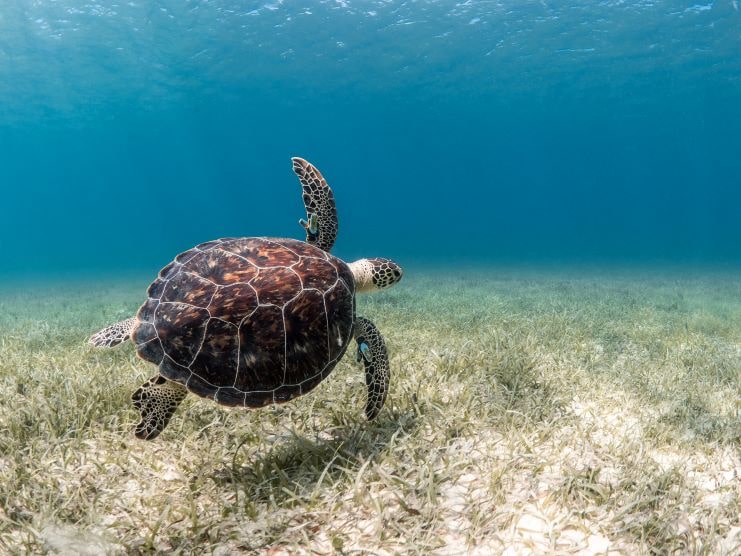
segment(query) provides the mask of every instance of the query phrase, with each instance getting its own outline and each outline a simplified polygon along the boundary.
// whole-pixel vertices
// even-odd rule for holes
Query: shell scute
[[[160,375],[165,378],[184,384],[194,375],[184,366],[179,364],[166,354],[165,354],[159,366]]]
[[[230,385],[234,383],[238,363],[239,351],[239,339],[237,326],[228,323],[224,321],[212,318],[208,322],[205,332],[205,336],[201,346],[190,367],[191,371],[210,383],[220,385]]]
[[[272,393],[272,401],[275,403],[282,403],[286,402],[303,393],[300,385],[295,385],[285,384],[276,388]]]
[[[219,388],[214,395],[214,401],[227,406],[245,406],[245,392],[242,392],[234,388],[230,388]]]
[[[219,287],[212,298],[209,310],[212,317],[216,317],[236,325],[239,325],[242,320],[256,309],[258,304],[257,295],[253,287],[248,284],[241,283]]]
[[[199,253],[199,250],[194,248],[184,252],[176,256],[175,261],[177,263],[184,264]]]
[[[215,247],[220,246],[223,240],[218,238],[217,240],[213,240],[201,243],[196,246],[193,250],[203,251],[207,251]]]
[[[181,302],[205,308],[208,304],[216,291],[216,286],[212,283],[191,272],[182,272],[182,270],[168,280],[160,299],[165,302]]]
[[[158,365],[163,361],[165,354],[160,342],[156,339],[154,339],[142,345],[139,349],[139,353],[142,358]]]
[[[160,278],[166,278],[183,265],[175,261],[173,261],[160,270],[159,275]]]
[[[251,281],[251,285],[254,287],[261,305],[270,304],[282,307],[287,302],[301,292],[302,289],[300,277],[293,271],[287,268],[279,267],[268,271],[262,270],[258,276]]]
[[[325,260],[309,257],[305,257],[292,267],[295,272],[299,274],[302,278],[304,288],[313,288],[321,290],[325,290],[337,280],[337,270],[332,264]]]
[[[135,343],[140,344],[144,344],[152,340],[157,338],[157,333],[155,327],[152,323],[146,322],[139,322],[133,331],[132,335],[132,339]]]
[[[324,309],[323,297],[320,292],[313,290],[305,290],[294,300],[287,304],[285,311],[291,314],[291,318],[286,320],[285,336],[286,340],[286,382],[290,384],[297,384],[321,370],[329,361],[328,344],[327,319]],[[321,364],[320,369],[316,368],[317,361]]]
[[[254,314],[243,322],[239,329],[240,350],[239,365],[239,370],[234,386],[242,391],[263,390],[271,390],[281,385],[284,377],[285,357],[285,337],[283,325],[283,314],[281,308],[269,305],[259,307]]]
[[[184,303],[170,302],[162,302],[157,308],[155,315],[157,332],[167,355],[180,365],[185,367],[189,366],[197,354],[203,341],[209,316],[207,310]]]
[[[160,370],[165,378],[170,378],[183,384],[193,393],[202,397],[209,398],[213,398],[216,391],[215,387],[194,373],[182,372],[173,376],[169,376]]]
[[[153,282],[149,287],[147,291],[148,298],[158,299],[160,298],[167,284],[167,280],[160,277]]]
[[[137,344],[139,356],[148,361],[158,364],[164,359],[164,352],[155,327],[152,323],[146,323],[140,322],[133,332],[132,339]]]
[[[337,270],[337,275],[340,280],[345,288],[354,296],[355,288],[354,284],[355,284],[354,278],[351,269],[345,264],[343,263],[336,266]]]
[[[325,304],[327,312],[327,319],[329,323],[328,335],[329,335],[328,345],[329,353],[329,359],[334,360],[340,357],[346,349],[351,335],[352,319],[348,319],[346,315],[354,315],[354,297],[348,293],[341,281],[338,281],[336,285],[324,295]]]
[[[137,314],[137,318],[140,322],[147,323],[153,323],[155,319],[155,313],[158,306],[160,302],[156,299],[149,298],[140,308]],[[142,340],[141,344],[142,343],[148,340]]]
[[[274,400],[272,391],[259,390],[257,391],[249,391],[244,393],[244,407],[256,408],[263,407],[267,405],[272,404]]]
[[[267,240],[263,240],[262,242],[248,243],[238,240],[231,240],[223,243],[220,248],[228,252],[235,254],[244,258],[261,268],[281,266],[290,266],[300,260],[300,256],[280,244]]]
[[[247,282],[257,275],[258,271],[256,267],[231,253],[218,249],[210,249],[196,255],[182,266],[206,280],[218,285],[228,285],[237,282]]]

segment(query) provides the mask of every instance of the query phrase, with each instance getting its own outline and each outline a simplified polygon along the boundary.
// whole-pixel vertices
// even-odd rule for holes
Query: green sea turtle
[[[390,372],[384,340],[373,323],[355,314],[355,293],[386,289],[401,280],[402,268],[386,258],[364,259],[348,264],[329,253],[336,239],[338,226],[334,195],[318,169],[301,158],[293,158],[293,169],[301,182],[307,218],[299,221],[306,231],[306,241],[269,237],[224,238],[203,243],[178,255],[149,286],[148,297],[135,316],[107,327],[89,338],[95,347],[111,347],[130,339],[135,343],[138,356],[159,366],[159,373],[142,385],[132,396],[133,405],[141,412],[141,421],[134,430],[138,438],[153,439],[161,433],[188,391],[227,406],[254,408],[281,403],[310,391],[331,372],[354,336],[357,343],[357,359],[364,363],[368,393],[365,412],[368,419],[374,419],[385,402]]]

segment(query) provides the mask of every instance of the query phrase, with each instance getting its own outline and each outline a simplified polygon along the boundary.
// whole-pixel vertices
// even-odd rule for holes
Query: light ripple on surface
[[[222,0],[205,3],[162,2],[155,4],[140,2],[116,3],[41,0],[4,7],[0,22],[0,117],[6,121],[19,120],[39,112],[63,113],[83,104],[105,105],[111,97],[133,96],[147,104],[166,104],[179,95],[207,92],[216,85],[223,90],[251,87],[258,83],[290,83],[307,81],[324,92],[340,86],[372,91],[429,85],[442,89],[454,85],[460,93],[484,92],[495,85],[488,76],[497,75],[497,83],[518,94],[549,85],[588,89],[601,79],[617,85],[666,66],[676,68],[680,86],[692,87],[699,77],[726,83],[734,81],[724,64],[738,66],[739,14],[736,3],[697,3],[673,13],[668,2],[622,1],[523,4],[515,1],[442,3],[377,1],[360,5],[349,1],[322,1],[308,7],[282,2],[249,2]],[[609,72],[600,66],[582,72],[585,52],[610,65]],[[394,55],[384,54],[390,46]],[[563,74],[572,74],[566,83]],[[558,68],[553,68],[556,53]]]

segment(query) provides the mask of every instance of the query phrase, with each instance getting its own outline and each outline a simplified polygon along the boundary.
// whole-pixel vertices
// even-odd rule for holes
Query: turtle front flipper
[[[364,364],[368,394],[365,412],[368,420],[372,420],[377,416],[384,404],[389,387],[390,369],[387,351],[384,341],[379,331],[373,323],[367,319],[358,316],[355,322],[355,338],[358,345],[357,354],[357,361],[362,360]]]
[[[141,412],[141,421],[136,427],[134,436],[146,440],[151,440],[157,437],[167,425],[179,405],[188,393],[187,389],[181,384],[168,380],[158,375],[145,382],[132,396],[133,406]]]
[[[89,344],[95,347],[111,348],[129,339],[137,319],[133,317],[116,323],[101,330],[92,336],[89,340]]]
[[[303,193],[303,199],[307,215],[307,220],[301,219],[299,222],[306,231],[306,242],[329,252],[335,242],[338,230],[338,223],[336,207],[333,192],[317,168],[303,158],[292,158],[294,172],[298,177],[302,185]]]

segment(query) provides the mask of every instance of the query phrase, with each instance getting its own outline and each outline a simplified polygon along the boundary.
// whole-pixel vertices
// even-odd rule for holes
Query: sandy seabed
[[[358,298],[358,313],[373,319],[385,336],[391,354],[392,380],[386,407],[372,424],[363,419],[365,386],[362,369],[349,354],[315,391],[289,404],[251,412],[223,408],[190,395],[163,434],[154,442],[137,441],[131,431],[138,418],[129,395],[155,371],[127,343],[111,350],[94,350],[85,341],[98,328],[134,314],[148,283],[141,279],[3,285],[0,289],[0,553],[121,554],[152,552],[214,554],[738,554],[741,550],[741,418],[741,280],[738,273],[711,271],[541,271],[494,268],[453,271],[430,268],[408,271],[403,283],[388,292]]]

